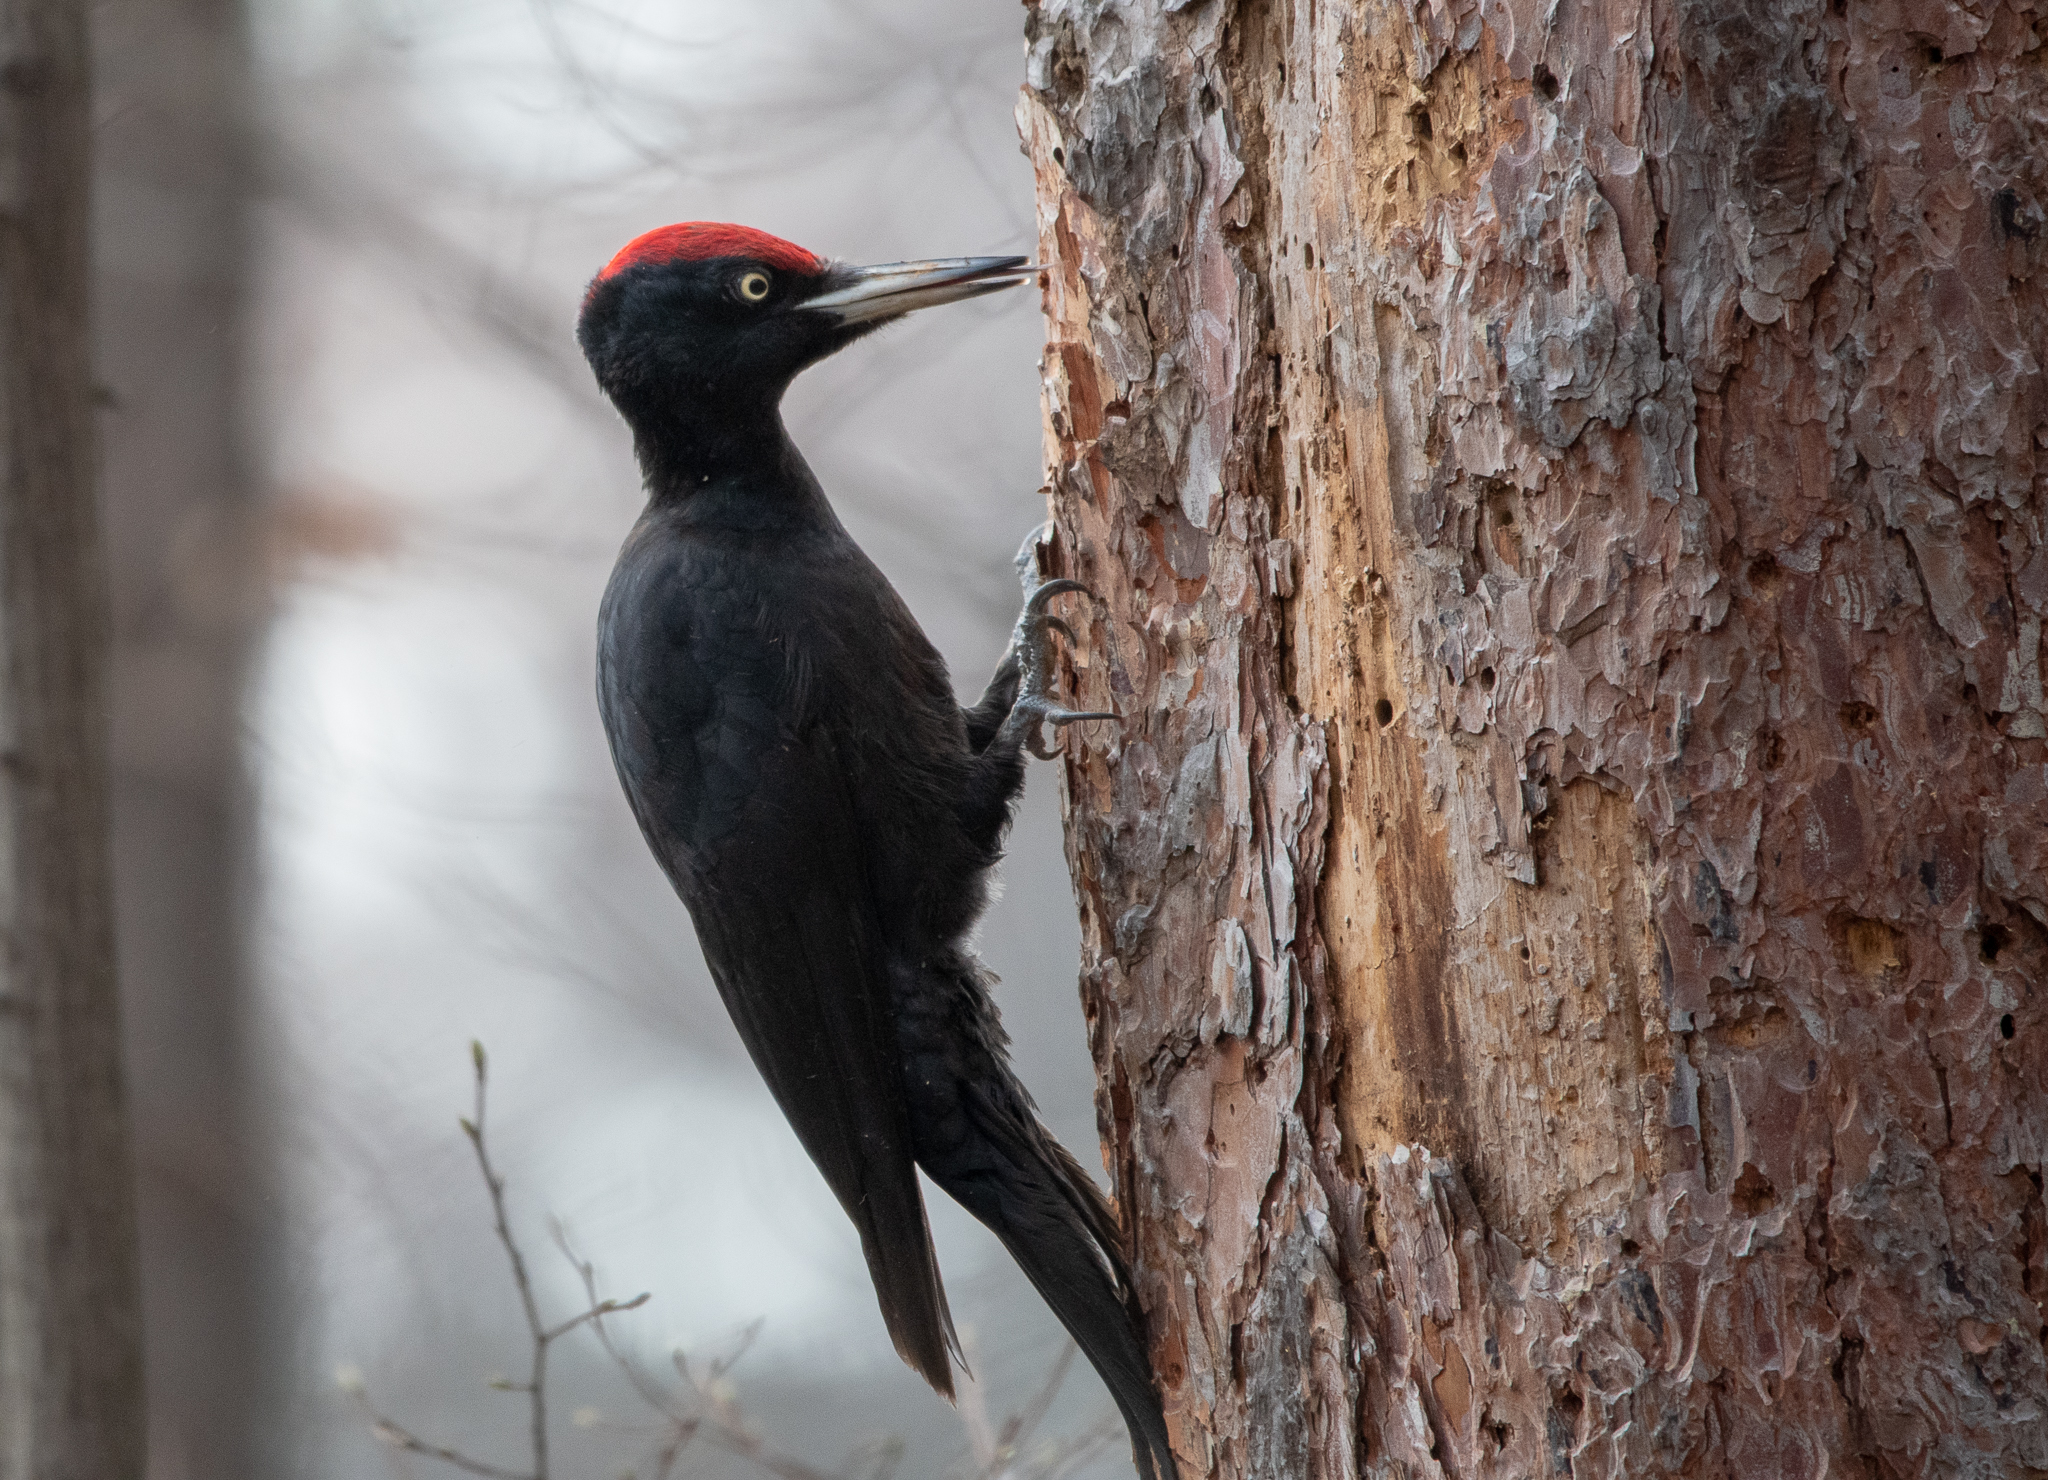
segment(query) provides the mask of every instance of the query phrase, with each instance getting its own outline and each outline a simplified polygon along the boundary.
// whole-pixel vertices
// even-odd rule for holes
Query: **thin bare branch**
[[[511,1228],[503,1178],[490,1157],[487,1136],[488,1060],[481,1043],[472,1043],[475,1089],[473,1113],[461,1121],[489,1193],[495,1232],[508,1260],[532,1342],[533,1360],[526,1380],[492,1379],[494,1389],[528,1395],[533,1468],[514,1470],[420,1438],[373,1407],[354,1374],[346,1382],[379,1439],[395,1454],[420,1454],[486,1480],[548,1480],[547,1383],[549,1350],[556,1340],[585,1325],[639,1398],[660,1421],[661,1438],[649,1456],[652,1480],[672,1480],[688,1447],[701,1439],[778,1480],[891,1480],[905,1453],[901,1439],[893,1436],[865,1452],[857,1450],[833,1470],[820,1469],[777,1449],[749,1424],[726,1377],[755,1342],[763,1323],[750,1325],[730,1348],[704,1365],[702,1379],[681,1350],[671,1354],[680,1387],[672,1390],[654,1379],[618,1345],[605,1318],[641,1308],[652,1299],[646,1292],[624,1301],[600,1294],[595,1264],[581,1257],[560,1222],[550,1221],[551,1239],[577,1274],[587,1302],[580,1312],[551,1326],[543,1319],[525,1256]],[[973,1448],[972,1480],[1061,1480],[1104,1449],[1114,1435],[1101,1425],[1068,1439],[1047,1443],[1027,1457],[1019,1452],[1049,1410],[1075,1356],[1070,1342],[1026,1405],[997,1425],[990,1420],[982,1390],[969,1378],[962,1390],[961,1414]]]
[[[735,1367],[753,1347],[765,1325],[765,1320],[756,1319],[745,1328],[730,1350],[723,1355],[712,1359],[708,1365],[710,1379],[715,1382]]]
[[[593,1331],[603,1350],[646,1405],[677,1426],[696,1424],[699,1416],[683,1412],[674,1406],[668,1395],[619,1349],[601,1319],[593,1322]],[[597,1291],[594,1265],[577,1254],[563,1228],[558,1223],[553,1230],[554,1241],[577,1273],[593,1308],[602,1303]]]
[[[1022,1446],[1047,1414],[1078,1352],[1078,1346],[1069,1339],[1064,1345],[1038,1392],[1019,1410],[1004,1423],[1000,1435],[1001,1448],[1014,1450]]]
[[[475,1081],[474,1118],[460,1123],[470,1141],[490,1195],[497,1238],[505,1249],[533,1343],[531,1377],[527,1389],[530,1405],[530,1439],[533,1455],[532,1480],[548,1480],[548,1442],[545,1387],[549,1335],[541,1317],[524,1258],[510,1228],[504,1196],[504,1182],[491,1164],[486,1143],[487,1057],[481,1041],[471,1042]]]
[[[963,1323],[959,1330],[963,1370],[958,1381],[956,1411],[967,1438],[977,1471],[990,1474],[999,1464],[1004,1454],[988,1411],[985,1392],[975,1370],[982,1368],[977,1331],[971,1326]]]
[[[644,1292],[638,1296],[623,1302],[607,1300],[589,1308],[548,1330],[542,1339],[550,1342],[586,1323],[596,1322],[606,1315],[639,1309],[651,1299],[651,1295]]]
[[[436,1445],[420,1438],[375,1409],[365,1394],[357,1394],[356,1398],[370,1424],[376,1438],[395,1449],[436,1459],[464,1472],[494,1480],[535,1480],[530,1474],[479,1461],[452,1448]]]

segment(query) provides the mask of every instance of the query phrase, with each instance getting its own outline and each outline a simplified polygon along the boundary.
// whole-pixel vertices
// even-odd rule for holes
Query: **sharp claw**
[[[1056,759],[1057,751],[1044,739],[1044,727],[1049,725],[1057,729],[1079,722],[1103,720],[1116,720],[1120,717],[1113,712],[1091,711],[1075,711],[1056,706],[1041,697],[1028,696],[1020,700],[1014,714],[1021,714],[1026,721],[1025,746],[1032,754],[1042,759]]]
[[[1030,595],[1025,604],[1025,613],[1030,616],[1042,615],[1046,602],[1053,596],[1067,592],[1077,592],[1092,595],[1082,583],[1068,578],[1058,578],[1041,583]]]
[[[1057,728],[1085,721],[1118,719],[1113,712],[1068,710],[1055,704],[1048,695],[1053,686],[1053,652],[1049,634],[1058,633],[1074,646],[1080,645],[1072,626],[1045,610],[1052,597],[1068,593],[1082,594],[1094,600],[1094,593],[1079,581],[1059,577],[1034,584],[1037,550],[1046,533],[1043,529],[1028,537],[1016,560],[1026,595],[1011,648],[1023,668],[1021,689],[1014,704],[1009,724],[1021,730],[1024,748],[1041,759],[1055,759],[1059,752],[1044,739],[1047,725]]]

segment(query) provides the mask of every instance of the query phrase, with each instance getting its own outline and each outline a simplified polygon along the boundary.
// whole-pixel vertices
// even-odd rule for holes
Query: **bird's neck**
[[[742,403],[676,399],[655,408],[636,408],[632,420],[637,452],[651,501],[675,506],[692,522],[736,522],[748,525],[805,524],[833,517],[815,478],[783,427],[778,402]]]

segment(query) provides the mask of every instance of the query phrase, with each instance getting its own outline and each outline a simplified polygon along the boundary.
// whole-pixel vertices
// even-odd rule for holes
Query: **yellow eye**
[[[738,278],[737,287],[739,295],[748,302],[760,302],[767,298],[771,290],[771,283],[767,274],[759,271],[751,271]]]

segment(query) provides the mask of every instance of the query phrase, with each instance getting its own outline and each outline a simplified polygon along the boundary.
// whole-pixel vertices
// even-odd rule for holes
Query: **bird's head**
[[[578,338],[602,388],[626,415],[692,401],[705,410],[741,411],[746,403],[774,405],[796,373],[884,324],[919,308],[963,300],[1026,282],[1035,272],[1022,257],[960,258],[859,267],[833,262],[765,232],[721,223],[688,222],[658,228],[634,239],[618,252],[590,284],[578,322]]]

